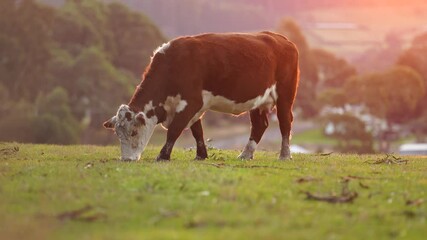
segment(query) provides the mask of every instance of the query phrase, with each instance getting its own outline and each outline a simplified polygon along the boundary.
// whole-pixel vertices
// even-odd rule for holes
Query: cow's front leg
[[[201,107],[202,103],[201,100],[199,104],[191,103],[190,101],[184,110],[176,114],[174,118],[168,128],[167,135],[167,139],[165,144],[161,150],[157,158],[158,161],[170,160],[170,156],[174,145],[177,139],[190,121],[198,111]]]
[[[196,141],[197,150],[197,154],[195,160],[202,160],[207,158],[207,151],[206,146],[204,141],[202,125],[201,124],[201,119],[198,119],[191,127],[192,134]]]
[[[255,109],[250,111],[251,126],[251,134],[248,142],[243,151],[239,156],[240,159],[251,159],[253,158],[253,154],[255,150],[257,145],[260,141],[262,137],[263,134],[268,126],[268,114],[266,111],[262,111],[258,109]]]

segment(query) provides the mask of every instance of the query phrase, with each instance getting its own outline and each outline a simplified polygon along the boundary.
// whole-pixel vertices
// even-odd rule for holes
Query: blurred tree
[[[155,47],[166,41],[158,29],[144,15],[133,12],[118,3],[105,3],[97,0],[68,0],[59,8],[47,7],[33,0],[0,0],[0,99],[2,103],[0,109],[0,124],[1,140],[29,142],[58,143],[75,143],[79,141],[81,129],[85,129],[83,138],[86,143],[106,142],[100,138],[93,140],[90,134],[95,133],[95,129],[101,129],[102,122],[115,112],[118,104],[127,102],[145,66],[149,61]]]
[[[105,5],[98,1],[82,0],[68,0],[58,14],[54,26],[53,37],[59,45],[51,51],[53,58],[48,66],[56,87],[59,84],[69,91],[74,114],[88,124],[97,124],[105,118],[108,113],[114,112],[118,102],[127,102],[135,86],[139,81],[139,77],[150,60],[153,50],[166,40],[160,32],[144,15],[131,11],[126,7],[118,3],[112,3]]]
[[[295,43],[298,49],[300,58],[300,66],[301,72],[299,85],[296,103],[296,107],[301,108],[303,117],[310,117],[315,116],[318,112],[318,107],[315,101],[312,100],[316,98],[316,87],[318,83],[318,76],[316,63],[311,52],[307,42],[301,30],[297,24],[293,21],[289,19],[282,20],[277,28],[277,32],[287,37],[294,43]]]
[[[344,108],[345,104],[347,104],[349,101],[343,88],[327,88],[319,93],[318,97],[319,103],[323,106],[328,106],[338,108]]]
[[[96,46],[100,48],[104,48],[106,44],[112,41],[106,27],[106,7],[98,1],[80,0],[67,0],[63,7],[58,10],[53,27],[52,37],[61,49],[65,50],[74,57],[80,54],[81,51],[88,47]]]
[[[427,117],[427,32],[418,36],[413,39],[411,47],[403,52],[398,59],[397,64],[406,66],[410,67],[416,71],[422,76],[424,84],[424,88],[426,93],[423,98],[419,102],[416,109],[415,114],[411,117],[415,118],[420,117],[424,118]],[[427,131],[425,133],[427,136]]]
[[[130,11],[127,7],[115,2],[105,5],[98,1],[82,0],[68,0],[62,9],[58,12],[54,27],[53,37],[59,45],[51,50],[52,58],[49,64],[49,69],[55,86],[63,86],[69,93],[73,113],[86,127],[95,128],[112,113],[116,110],[118,102],[126,103],[131,95],[136,84],[140,82],[139,77],[148,63],[154,49],[166,41],[160,31],[142,14]],[[85,141],[89,141],[90,137],[84,136]]]
[[[337,57],[333,54],[325,50],[321,49],[312,49],[311,53],[315,62],[316,63],[319,77],[319,82],[317,85],[317,90],[320,92],[327,88],[336,88],[344,86],[345,82],[348,78],[357,74],[356,69],[345,60]]]
[[[386,119],[393,124],[404,124],[412,119],[411,113],[417,110],[417,106],[426,94],[425,85],[421,76],[411,68],[397,66],[386,72],[384,76],[387,80],[386,90],[390,93],[387,98],[387,104],[389,108],[386,112]],[[406,111],[401,111],[405,109],[406,107]]]
[[[99,123],[103,122],[111,113],[116,111],[118,103],[127,103],[134,89],[132,82],[132,76],[117,69],[109,62],[103,52],[97,48],[94,47],[85,49],[76,59],[75,65],[73,67],[73,71],[80,73],[76,78],[64,83],[67,89],[71,89],[72,98],[75,109],[75,114],[81,118],[85,117],[93,127],[98,127]]]
[[[400,124],[409,120],[410,113],[414,111],[417,104],[425,94],[424,85],[421,76],[416,72],[410,68],[401,66],[396,66],[385,72],[366,74],[351,78],[345,87],[345,91],[350,94],[349,99],[354,103],[360,103],[364,105],[371,114],[386,120],[389,125],[394,124]]]
[[[7,141],[30,142],[36,142],[34,136],[34,128],[33,124],[34,118],[34,111],[33,104],[29,102],[22,100],[16,101],[14,100],[9,102],[2,102],[2,109],[0,121],[0,141]]]
[[[35,97],[38,93],[46,84],[47,67],[50,57],[49,47],[51,46],[52,42],[50,38],[51,31],[51,27],[54,17],[54,9],[37,3],[32,0],[24,0],[20,1],[10,0],[2,0],[0,3],[0,82],[7,87],[11,97],[17,100],[22,97],[28,100]]]
[[[415,119],[407,124],[407,129],[415,135],[416,139],[416,141],[421,143],[426,142],[427,142],[427,115],[424,115],[420,117]]]
[[[64,89],[57,87],[47,95],[39,94],[35,103],[31,103],[26,101],[12,102],[15,104],[7,104],[8,108],[2,110],[2,117],[0,120],[0,141],[14,141],[25,142],[48,143],[68,144],[77,143],[79,140],[80,128],[78,123],[70,111],[67,93]]]
[[[396,66],[385,72],[367,74],[351,78],[347,83],[344,91],[350,94],[349,98],[352,103],[364,105],[369,113],[374,116],[384,119],[386,123],[386,127],[380,135],[381,146],[381,150],[388,152],[390,136],[394,135],[392,129],[393,124],[401,124],[408,123],[411,119],[411,113],[413,113],[418,103],[425,94],[423,82],[421,76],[416,72],[410,68],[401,66]]]
[[[373,144],[373,138],[371,134],[367,131],[365,123],[358,118],[348,113],[344,114],[330,114],[325,116],[323,120],[325,124],[324,133],[327,136],[337,139],[339,144],[336,149],[341,152],[366,153],[374,153]]]
[[[4,106],[4,103],[8,102],[9,100],[9,93],[7,88],[0,82],[0,102],[2,102],[3,103],[0,107],[0,112],[1,114],[1,110]]]
[[[77,143],[79,140],[80,127],[78,122],[72,114],[69,104],[68,94],[67,94],[66,90],[60,87],[57,87],[46,95],[39,95],[36,101],[36,106],[35,117],[33,121],[34,140],[35,142],[46,143],[69,144]]]
[[[387,34],[381,44],[377,44],[372,46],[367,49],[362,53],[352,59],[353,64],[357,67],[360,72],[384,71],[394,64],[398,58],[401,52],[405,42],[404,37],[407,33],[395,31]]]
[[[54,38],[62,49],[66,49],[72,56],[78,56],[85,48],[92,47],[96,47],[104,51],[107,57],[115,67],[128,70],[136,76],[140,76],[146,66],[149,62],[153,51],[156,47],[167,41],[156,26],[143,14],[131,11],[128,7],[117,2],[106,5],[99,1],[87,0],[67,0],[57,17],[54,27]]]
[[[140,76],[146,66],[149,62],[154,49],[166,41],[166,39],[159,30],[147,17],[139,13],[130,11],[127,7],[116,2],[114,2],[108,5],[107,26],[111,33],[114,44],[110,44],[108,50],[112,57],[112,62],[116,67],[128,70],[136,76]]]

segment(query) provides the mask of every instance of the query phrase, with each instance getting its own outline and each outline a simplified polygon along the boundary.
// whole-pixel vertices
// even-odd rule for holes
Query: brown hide
[[[143,80],[128,105],[136,111],[141,110],[145,104],[152,100],[155,106],[165,101],[166,97],[181,94],[183,99],[200,98],[203,89],[239,103],[252,99],[263,94],[265,90],[277,81],[278,85],[289,89],[291,93],[287,98],[292,102],[296,93],[297,79],[286,79],[286,72],[293,71],[297,68],[298,62],[297,51],[295,45],[282,36],[274,33],[264,32],[255,34],[206,34],[189,37],[182,37],[171,41],[169,46],[164,53],[156,53],[143,76]]]
[[[202,90],[208,91],[214,96],[221,96],[236,103],[244,103],[264,94],[268,88],[275,84],[277,97],[274,101],[282,135],[282,149],[280,153],[280,159],[290,159],[289,142],[291,124],[293,120],[292,107],[295,97],[299,77],[298,52],[294,44],[279,34],[268,32],[251,34],[234,33],[228,34],[207,34],[177,38],[169,42],[169,46],[155,53],[150,64],[144,73],[142,82],[137,88],[129,104],[130,109],[135,112],[144,111],[144,106],[151,102],[154,108],[145,112],[148,118],[156,116],[159,124],[166,120],[166,112],[163,106],[168,96],[174,97],[178,95],[188,104],[183,112],[177,112],[170,124],[167,135],[167,141],[157,159],[169,159],[171,151],[176,140],[183,130],[203,106]],[[240,157],[245,158],[251,158],[256,145],[260,140],[268,124],[267,112],[260,108],[250,110],[251,123],[252,123],[251,134],[248,144]],[[190,127],[197,142],[197,158],[207,158],[200,119]]]

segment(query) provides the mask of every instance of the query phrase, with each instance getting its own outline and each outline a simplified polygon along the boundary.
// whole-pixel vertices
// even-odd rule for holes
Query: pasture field
[[[159,151],[158,147],[149,146],[140,161],[131,163],[117,161],[119,154],[119,146],[102,147],[98,146],[63,146],[2,143],[0,147],[0,239],[424,239],[427,234],[427,157],[398,157],[379,155],[295,155],[292,161],[278,161],[276,152],[257,152],[254,161],[241,161],[236,158],[238,151],[209,150],[209,160],[193,162],[194,150],[174,149],[171,162],[157,162],[153,160]]]

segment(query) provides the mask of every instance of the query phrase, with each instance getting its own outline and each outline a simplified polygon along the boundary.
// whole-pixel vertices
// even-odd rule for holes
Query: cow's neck
[[[146,86],[142,84],[137,87],[133,96],[128,105],[132,111],[137,112],[144,112],[148,119],[155,117],[157,118],[157,123],[162,123],[166,118],[166,113],[164,109],[161,105],[165,97],[160,93],[153,91],[148,91]]]

